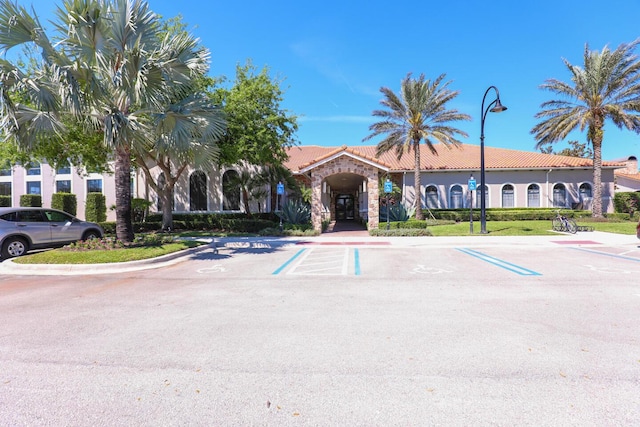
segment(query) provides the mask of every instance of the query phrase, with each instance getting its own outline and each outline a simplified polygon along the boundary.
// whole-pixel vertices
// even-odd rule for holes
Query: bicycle
[[[578,229],[576,222],[572,219],[560,214],[560,210],[556,210],[556,217],[552,221],[552,230],[559,232],[568,232],[572,234],[576,233]]]

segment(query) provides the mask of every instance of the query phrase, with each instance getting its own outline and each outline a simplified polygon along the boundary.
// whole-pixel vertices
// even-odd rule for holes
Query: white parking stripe
[[[344,254],[336,250],[324,251],[314,251],[314,249],[308,250],[305,254],[286,274],[291,275],[346,275],[348,271],[349,248],[344,248]]]

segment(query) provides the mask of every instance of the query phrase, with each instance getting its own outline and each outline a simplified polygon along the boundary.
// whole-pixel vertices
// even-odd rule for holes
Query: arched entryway
[[[308,167],[305,171],[311,174],[312,200],[312,222],[314,229],[321,231],[323,222],[328,223],[334,222],[344,216],[344,220],[358,221],[366,224],[369,229],[378,228],[379,219],[378,176],[381,169],[386,172],[384,168],[369,159],[359,158],[343,150],[331,158]]]

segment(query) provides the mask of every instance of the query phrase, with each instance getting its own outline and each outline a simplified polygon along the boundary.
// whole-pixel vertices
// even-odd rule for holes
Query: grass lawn
[[[179,241],[173,243],[106,250],[95,250],[73,251],[61,249],[57,249],[39,252],[13,259],[13,262],[21,264],[98,264],[123,262],[147,259],[153,258],[205,244],[204,242],[190,241]]]
[[[551,221],[547,220],[541,220],[537,221],[487,221],[486,226],[488,235],[501,236],[552,235],[556,233],[551,230]],[[576,223],[580,226],[584,226],[593,227],[595,231],[609,232],[613,233],[634,235],[636,232],[636,222],[597,222],[590,219],[579,219]],[[470,234],[470,223],[467,221],[454,224],[436,225],[428,228],[434,236],[462,236]],[[473,226],[474,230],[474,234],[480,234],[481,226],[480,221],[474,221]]]

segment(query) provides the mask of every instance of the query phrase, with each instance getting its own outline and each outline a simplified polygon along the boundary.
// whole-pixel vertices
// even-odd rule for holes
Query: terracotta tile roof
[[[614,172],[616,177],[622,177],[631,180],[636,181],[640,183],[640,173],[633,174],[625,173],[618,173]]]
[[[398,161],[394,151],[383,154],[379,157],[376,156],[376,146],[331,147],[309,146],[300,146],[289,148],[289,159],[284,165],[295,173],[307,167],[344,151],[356,156],[362,157],[388,167],[393,171],[412,171],[414,167],[413,162],[413,152],[407,153]],[[583,168],[592,166],[592,160],[583,158],[523,151],[485,146],[485,169],[530,169],[553,168]],[[480,146],[464,144],[459,147],[448,147],[441,144],[435,144],[438,155],[433,155],[424,143],[421,147],[421,170],[480,170]],[[618,168],[625,167],[625,162],[602,161],[603,167],[608,168]]]

